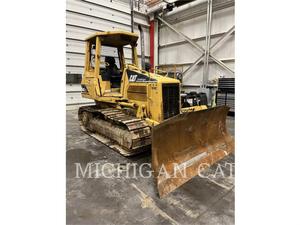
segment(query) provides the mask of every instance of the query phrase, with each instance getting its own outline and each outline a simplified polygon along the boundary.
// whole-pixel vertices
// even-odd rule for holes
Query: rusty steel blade
[[[157,182],[159,196],[163,197],[177,188],[201,172],[201,170],[210,166],[234,151],[234,138],[227,132],[226,125],[226,118],[229,108],[222,106],[194,112],[190,112],[178,115],[154,127],[152,133],[152,166]]]

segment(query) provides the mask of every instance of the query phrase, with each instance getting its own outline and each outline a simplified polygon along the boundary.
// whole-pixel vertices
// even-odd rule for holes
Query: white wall
[[[97,31],[101,31],[120,30],[131,31],[131,22],[129,1],[115,0],[67,0],[66,3],[66,73],[67,77],[82,76],[84,65],[84,39],[91,34]],[[139,31],[137,25],[141,24],[144,31],[145,43],[145,51],[146,61],[149,61],[150,52],[149,51],[149,29],[148,18],[142,14],[137,12],[134,17],[135,27],[135,32],[139,35]],[[67,84],[67,104],[73,104],[87,102],[87,100],[81,98],[79,93],[81,89],[79,84]],[[125,49],[125,56],[129,61],[131,58],[131,53],[130,49]],[[115,52],[107,50],[104,55],[115,56]],[[141,54],[140,45],[140,41],[138,41],[138,51],[139,59]]]
[[[182,38],[167,27],[163,25],[160,29],[159,42],[159,65],[172,64],[185,64],[178,69],[183,71],[201,55],[195,48],[188,43],[184,42]],[[193,8],[168,17],[164,17],[164,19],[172,24],[176,29],[192,39],[196,39],[197,43],[205,48],[206,22],[206,2]],[[213,9],[211,35],[211,46],[221,37],[221,34],[229,30],[234,24],[234,4],[230,3],[230,1],[223,1],[227,4],[222,3],[222,1],[213,1]],[[234,70],[234,60],[235,56],[234,47],[234,33],[229,38],[212,53],[218,59],[223,61],[226,65]],[[188,89],[199,90],[199,88],[195,88],[187,87],[189,85],[199,85],[202,83],[203,73],[203,63],[200,63],[191,71],[186,74],[183,79],[183,84],[188,85],[184,88]],[[209,69],[209,80],[217,78],[221,76],[229,77],[233,77],[234,75],[214,62],[210,62]]]

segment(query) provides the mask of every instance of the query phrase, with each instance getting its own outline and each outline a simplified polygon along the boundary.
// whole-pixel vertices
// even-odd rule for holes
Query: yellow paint
[[[111,31],[109,32],[97,32],[86,39],[85,63],[84,72],[81,84],[86,87],[87,92],[82,93],[82,97],[96,100],[99,104],[103,103],[111,105],[118,108],[131,108],[136,113],[136,117],[145,119],[149,125],[154,126],[163,121],[162,84],[170,83],[181,84],[178,80],[142,70],[139,66],[136,45],[137,45],[138,35],[136,34],[124,31]],[[111,88],[111,84],[110,81],[103,81],[100,70],[100,66],[103,62],[100,61],[101,51],[102,46],[112,46],[117,48],[120,62],[120,68],[122,75],[120,88]],[[155,79],[155,81],[149,82],[129,82],[127,74],[127,69],[149,77]],[[123,47],[128,44],[131,45],[133,56],[133,60],[132,64],[125,64]],[[146,90],[146,93],[138,93],[130,92],[130,99],[128,96],[128,89],[135,88],[131,86],[136,86]],[[202,106],[192,107],[186,109],[182,109],[182,112],[191,111],[196,111],[206,109]],[[92,45],[95,51],[94,55],[95,55],[94,59],[91,59],[92,53]]]
[[[207,109],[207,106],[205,105],[201,105],[199,106],[195,106],[183,108],[182,107],[181,112],[185,113],[186,112],[191,112],[203,110]]]

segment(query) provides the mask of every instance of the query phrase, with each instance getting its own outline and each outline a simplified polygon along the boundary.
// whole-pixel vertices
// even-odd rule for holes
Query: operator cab
[[[126,63],[130,63],[134,64],[138,67],[136,47],[138,38],[136,34],[128,32],[122,31],[113,31],[111,32],[99,32],[93,35],[86,39],[86,58],[85,71],[96,73],[95,74],[96,78],[98,76],[101,93],[101,95],[106,96],[113,96],[110,94],[120,94],[122,83],[122,78]],[[132,62],[125,62],[128,61],[124,58],[130,58],[131,54],[128,56],[128,51],[125,51],[127,53],[127,57],[125,57],[124,49],[129,51],[134,56]]]

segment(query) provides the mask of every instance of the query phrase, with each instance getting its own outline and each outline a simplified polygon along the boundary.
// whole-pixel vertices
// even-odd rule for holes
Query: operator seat
[[[120,86],[121,79],[121,75],[119,70],[115,62],[115,58],[114,57],[106,56],[105,58],[105,62],[109,64],[106,68],[102,76],[103,81],[110,81],[111,83],[111,87],[114,88],[119,88]]]

